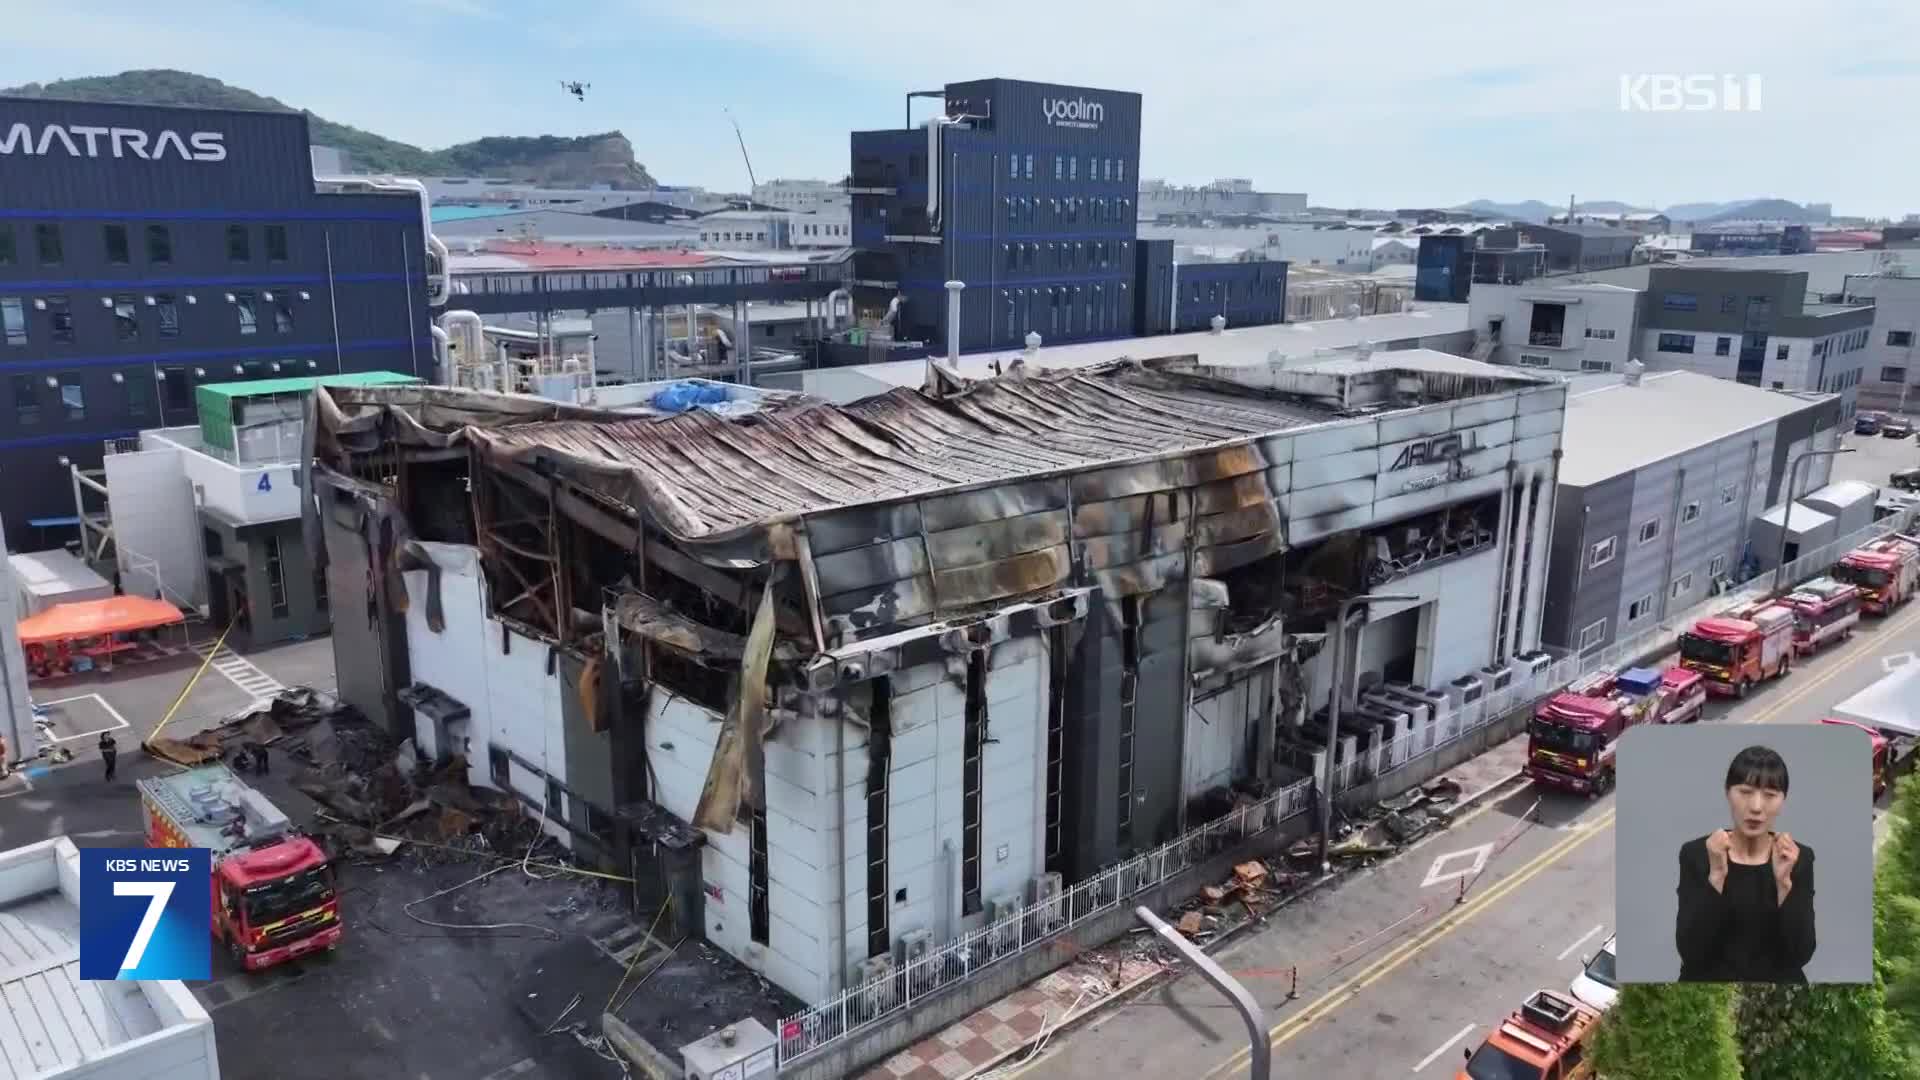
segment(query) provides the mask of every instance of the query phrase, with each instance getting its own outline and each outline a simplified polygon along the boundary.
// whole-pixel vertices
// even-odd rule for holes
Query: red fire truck
[[[1681,668],[1700,673],[1706,680],[1709,693],[1744,697],[1754,683],[1786,674],[1791,667],[1796,616],[1792,609],[1774,603],[1762,602],[1746,605],[1719,616],[1702,619],[1680,637]]]
[[[1860,617],[1861,591],[1856,587],[1827,576],[1802,583],[1780,601],[1795,612],[1794,648],[1802,655],[1809,655],[1824,644],[1849,638]]]
[[[343,935],[331,865],[318,843],[294,830],[286,815],[222,764],[212,763],[177,773],[138,781],[149,845],[156,847],[204,847],[212,850],[212,933],[227,946],[237,965],[248,971],[266,968],[311,952],[335,948]]]
[[[1602,672],[1576,683],[1539,705],[1528,727],[1529,741],[1525,774],[1539,784],[1595,797],[1612,787],[1615,777],[1615,758],[1619,736],[1645,713],[1629,708],[1633,699],[1616,691],[1616,678],[1610,673]]]
[[[1630,708],[1637,714],[1634,722],[1658,724],[1676,724],[1697,721],[1703,715],[1706,696],[1706,680],[1699,673],[1678,666],[1661,671],[1648,668],[1635,668],[1622,672],[1617,681],[1617,692],[1630,698]]]
[[[1920,537],[1893,535],[1871,542],[1846,554],[1832,570],[1834,579],[1859,587],[1861,593],[1861,607],[1868,613],[1884,615],[1910,598],[1920,586]]]

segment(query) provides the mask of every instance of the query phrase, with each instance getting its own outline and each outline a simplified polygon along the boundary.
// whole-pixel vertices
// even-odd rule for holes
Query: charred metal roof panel
[[[1333,410],[1202,378],[1150,371],[1129,363],[987,381],[940,399],[904,388],[840,407],[816,403],[734,420],[699,411],[665,419],[535,422],[483,433],[483,440],[512,457],[548,451],[632,471],[644,487],[649,505],[677,535],[691,539],[832,507],[889,501],[974,484],[987,484],[1239,440],[1334,419]]]

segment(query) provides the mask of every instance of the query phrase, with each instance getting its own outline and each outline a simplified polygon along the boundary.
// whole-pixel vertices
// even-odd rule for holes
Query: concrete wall
[[[22,607],[5,541],[4,528],[0,526],[0,734],[6,737],[8,761],[24,760],[37,755],[39,744],[38,731],[33,722],[23,651],[19,642],[17,624],[27,613]]]
[[[183,599],[193,607],[207,603],[205,569],[193,489],[179,460],[186,451],[157,444],[138,452],[107,455],[103,461],[112,524],[124,592],[152,596],[163,582],[168,599]],[[150,569],[133,570],[131,560],[136,554],[157,563],[158,583]]]

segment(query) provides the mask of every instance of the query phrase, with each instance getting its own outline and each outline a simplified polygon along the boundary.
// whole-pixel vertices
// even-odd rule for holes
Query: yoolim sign
[[[1082,97],[1073,99],[1058,98],[1044,99],[1042,104],[1044,116],[1050,126],[1096,130],[1104,120],[1104,105],[1099,102],[1092,102]]]
[[[159,161],[175,155],[182,161],[219,162],[227,158],[223,132],[198,131],[182,134],[172,130],[148,131],[140,129],[86,125],[45,125],[37,130],[27,123],[17,122],[0,130],[0,156],[65,156],[73,158],[132,158],[140,160]]]

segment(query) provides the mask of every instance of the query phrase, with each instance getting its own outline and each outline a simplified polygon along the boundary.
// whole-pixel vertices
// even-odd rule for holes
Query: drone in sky
[[[561,80],[560,84],[565,92],[572,94],[577,100],[584,102],[586,92],[592,84],[579,81]]]

